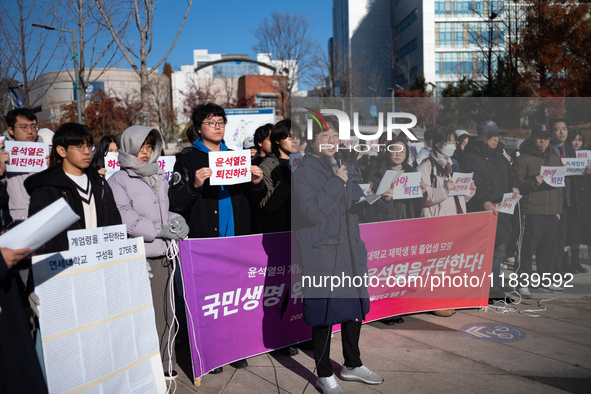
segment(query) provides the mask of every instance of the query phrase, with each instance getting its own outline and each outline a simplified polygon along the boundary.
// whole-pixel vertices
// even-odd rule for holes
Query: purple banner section
[[[311,339],[311,327],[305,324],[302,317],[302,298],[299,266],[291,261],[289,250],[291,243],[291,232],[226,238],[195,239],[179,242],[181,266],[186,302],[194,377],[197,378],[220,366],[241,359]],[[296,276],[292,282],[292,275]]]

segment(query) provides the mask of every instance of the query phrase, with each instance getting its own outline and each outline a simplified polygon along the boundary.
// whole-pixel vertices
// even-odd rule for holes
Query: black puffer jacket
[[[57,164],[44,171],[33,175],[26,179],[24,186],[31,197],[29,209],[29,216],[33,215],[59,199],[63,197],[80,219],[47,243],[43,252],[50,253],[69,250],[67,231],[85,229],[85,221],[82,201],[74,183],[65,173],[61,164]],[[84,170],[90,181],[95,202],[98,227],[122,224],[121,216],[114,200],[113,193],[107,182],[92,166]]]
[[[175,163],[172,183],[169,189],[170,211],[178,213],[184,216],[190,228],[189,237],[194,238],[219,237],[219,186],[211,186],[208,178],[199,189],[195,189],[193,185],[196,170],[205,167],[209,167],[208,153],[193,149],[191,152],[181,155]],[[249,200],[259,203],[266,194],[266,183],[262,181],[256,185],[251,182],[227,186],[229,191],[232,204],[234,223],[234,235],[249,235],[251,230],[251,217]]]
[[[503,198],[503,194],[511,192],[513,188],[519,188],[519,179],[517,174],[503,154],[504,144],[499,142],[497,148],[493,151],[484,148],[481,143],[476,142],[472,142],[465,147],[464,156],[462,164],[462,172],[470,173],[474,173],[473,179],[477,188],[475,194],[467,204],[468,212],[478,212],[484,210],[483,206],[485,202],[500,203]]]

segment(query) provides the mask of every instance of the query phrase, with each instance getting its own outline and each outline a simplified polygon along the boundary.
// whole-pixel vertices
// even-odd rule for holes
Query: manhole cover
[[[522,330],[511,326],[497,323],[472,323],[461,328],[461,331],[467,336],[471,338],[491,342],[512,342],[524,339],[526,335]]]

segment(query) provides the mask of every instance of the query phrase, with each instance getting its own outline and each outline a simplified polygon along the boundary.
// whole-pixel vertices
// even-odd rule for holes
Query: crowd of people
[[[173,281],[172,263],[166,252],[171,242],[185,238],[231,237],[240,235],[294,231],[298,244],[298,258],[304,274],[327,275],[338,273],[362,275],[367,272],[367,251],[359,235],[359,223],[389,221],[490,211],[498,215],[493,262],[492,300],[507,299],[498,277],[508,263],[517,273],[534,274],[532,258],[535,254],[537,274],[562,275],[588,272],[580,263],[580,244],[591,245],[591,166],[586,166],[583,175],[566,177],[566,187],[558,188],[544,182],[540,166],[562,166],[562,158],[575,158],[577,150],[585,149],[585,138],[580,129],[570,128],[566,119],[558,118],[532,126],[530,138],[514,145],[511,152],[499,139],[505,134],[492,119],[478,123],[475,134],[440,126],[429,127],[424,133],[424,149],[412,156],[404,132],[392,141],[381,140],[384,146],[375,157],[353,152],[339,153],[338,119],[326,116],[326,127],[314,123],[311,140],[307,140],[296,122],[286,119],[260,127],[242,143],[252,153],[251,181],[229,186],[210,186],[209,152],[228,151],[224,138],[227,117],[223,108],[210,102],[194,108],[187,136],[192,146],[179,151],[170,183],[157,162],[163,151],[163,137],[157,129],[136,125],[124,130],[120,140],[113,136],[103,137],[95,148],[94,139],[87,126],[66,122],[54,134],[48,130],[38,130],[36,114],[28,108],[12,110],[6,116],[5,140],[49,143],[48,170],[33,174],[5,171],[11,155],[6,149],[0,153],[0,222],[3,232],[63,197],[80,219],[45,245],[40,254],[68,250],[67,231],[126,223],[129,237],[143,237],[165,378],[176,378],[174,349],[169,353],[169,332],[176,329],[167,286]],[[1,248],[0,264],[0,392],[45,392],[39,336],[34,323],[39,301],[35,294],[29,260],[22,257],[30,251]],[[344,361],[340,373],[341,379],[380,385],[383,379],[361,363],[359,347],[360,328],[370,306],[366,288],[346,288],[337,295],[327,289],[304,289],[303,320],[312,327],[312,345],[318,378],[316,385],[325,393],[341,393],[330,363],[330,331],[333,324],[342,324]],[[421,198],[393,199],[393,185],[373,204],[356,204],[364,195],[374,193],[388,170],[421,173]],[[468,196],[450,196],[455,172],[474,173]],[[497,211],[505,193],[524,196],[514,216]],[[535,286],[530,282],[515,289],[524,298],[532,298],[531,290],[565,292],[559,285]],[[117,151],[121,170],[106,180],[105,155]],[[295,172],[289,167],[292,153],[305,153]],[[454,310],[433,311],[438,316],[453,316]],[[230,364],[237,369],[247,367],[247,359]],[[282,349],[288,355],[296,355],[297,348]],[[368,192],[361,190],[362,183],[371,184]],[[400,318],[384,321],[388,324],[404,321]],[[222,366],[210,373],[222,373]]]

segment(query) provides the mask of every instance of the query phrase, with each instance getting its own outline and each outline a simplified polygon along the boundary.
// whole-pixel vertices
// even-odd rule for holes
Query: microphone
[[[333,156],[337,163],[339,169],[342,165],[343,157],[342,152],[338,151]]]

